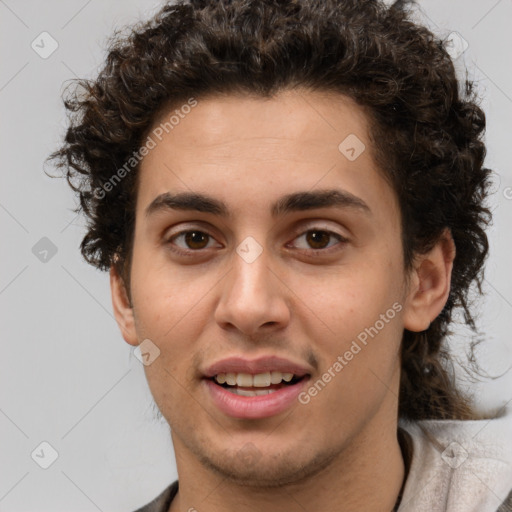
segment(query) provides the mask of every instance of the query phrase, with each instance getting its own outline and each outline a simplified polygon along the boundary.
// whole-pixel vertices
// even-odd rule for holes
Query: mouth
[[[276,415],[285,411],[297,404],[299,395],[312,375],[312,368],[293,360],[275,355],[261,356],[255,359],[249,359],[241,355],[234,355],[227,358],[219,360],[202,370],[203,380],[207,397],[220,412],[233,418],[254,419],[264,418]]]
[[[220,412],[232,418],[245,419],[261,419],[277,415],[286,411],[298,403],[298,397],[305,388],[311,374],[297,375],[290,373],[282,373],[277,371],[254,374],[242,373],[221,373],[202,379],[206,386],[207,396]]]
[[[223,388],[227,391],[238,396],[251,397],[263,396],[278,392],[281,389],[293,386],[307,378],[310,374],[298,375],[291,373],[285,373],[276,371],[268,372],[255,374],[243,373],[220,373],[210,378],[213,383]]]

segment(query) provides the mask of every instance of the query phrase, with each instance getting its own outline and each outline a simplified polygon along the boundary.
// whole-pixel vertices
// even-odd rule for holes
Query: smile
[[[256,374],[240,373],[220,373],[209,379],[204,379],[210,397],[219,410],[225,414],[234,418],[257,419],[276,415],[291,407],[309,379],[309,375],[297,376],[291,373],[283,373],[276,371]]]

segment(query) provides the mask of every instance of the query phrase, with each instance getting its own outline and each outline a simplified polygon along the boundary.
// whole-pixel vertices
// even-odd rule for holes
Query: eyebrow
[[[371,211],[368,205],[360,198],[346,191],[337,189],[297,192],[284,196],[272,205],[271,214],[275,218],[291,212],[312,210],[313,209],[334,207],[344,209],[354,209],[370,215]],[[190,192],[185,192],[174,194],[166,192],[156,197],[146,208],[146,217],[158,212],[169,210],[175,210],[194,211],[213,214],[226,218],[231,217],[230,211],[225,203],[208,195]]]

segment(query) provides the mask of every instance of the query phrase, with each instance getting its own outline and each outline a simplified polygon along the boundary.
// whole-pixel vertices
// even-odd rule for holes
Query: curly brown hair
[[[476,331],[469,298],[473,285],[482,293],[483,267],[489,244],[484,230],[492,218],[484,203],[488,193],[491,171],[483,166],[486,150],[482,139],[486,118],[479,105],[471,80],[458,81],[451,59],[442,42],[426,28],[410,20],[407,2],[399,1],[389,7],[377,0],[181,0],[174,4],[166,4],[154,18],[113,35],[105,65],[95,80],[80,80],[64,101],[70,118],[64,145],[50,156],[64,172],[72,189],[79,194],[80,208],[88,218],[88,230],[80,246],[86,261],[105,271],[114,265],[129,288],[130,264],[134,227],[138,164],[126,171],[126,163],[134,156],[158,117],[192,98],[222,93],[244,93],[268,98],[285,89],[301,88],[345,94],[354,99],[367,112],[376,162],[397,194],[401,210],[403,249],[406,270],[411,268],[414,255],[428,252],[448,227],[456,246],[450,294],[444,309],[424,333],[403,331],[399,415],[405,419],[475,418],[469,399],[457,389],[453,373],[447,366],[451,359],[445,342],[454,309],[460,307],[469,326]],[[105,187],[124,164],[126,172],[115,186]]]

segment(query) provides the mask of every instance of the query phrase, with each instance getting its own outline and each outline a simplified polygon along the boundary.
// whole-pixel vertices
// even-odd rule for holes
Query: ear
[[[427,330],[431,323],[441,312],[444,307],[449,296],[453,263],[456,251],[455,246],[450,230],[446,229],[435,245],[428,253],[417,256],[410,277],[408,293],[404,310],[404,328],[414,332]]]
[[[124,282],[117,271],[113,264],[110,269],[110,278],[111,292],[114,315],[123,337],[126,342],[131,345],[137,346],[138,344],[136,333],[133,309],[130,303]]]

